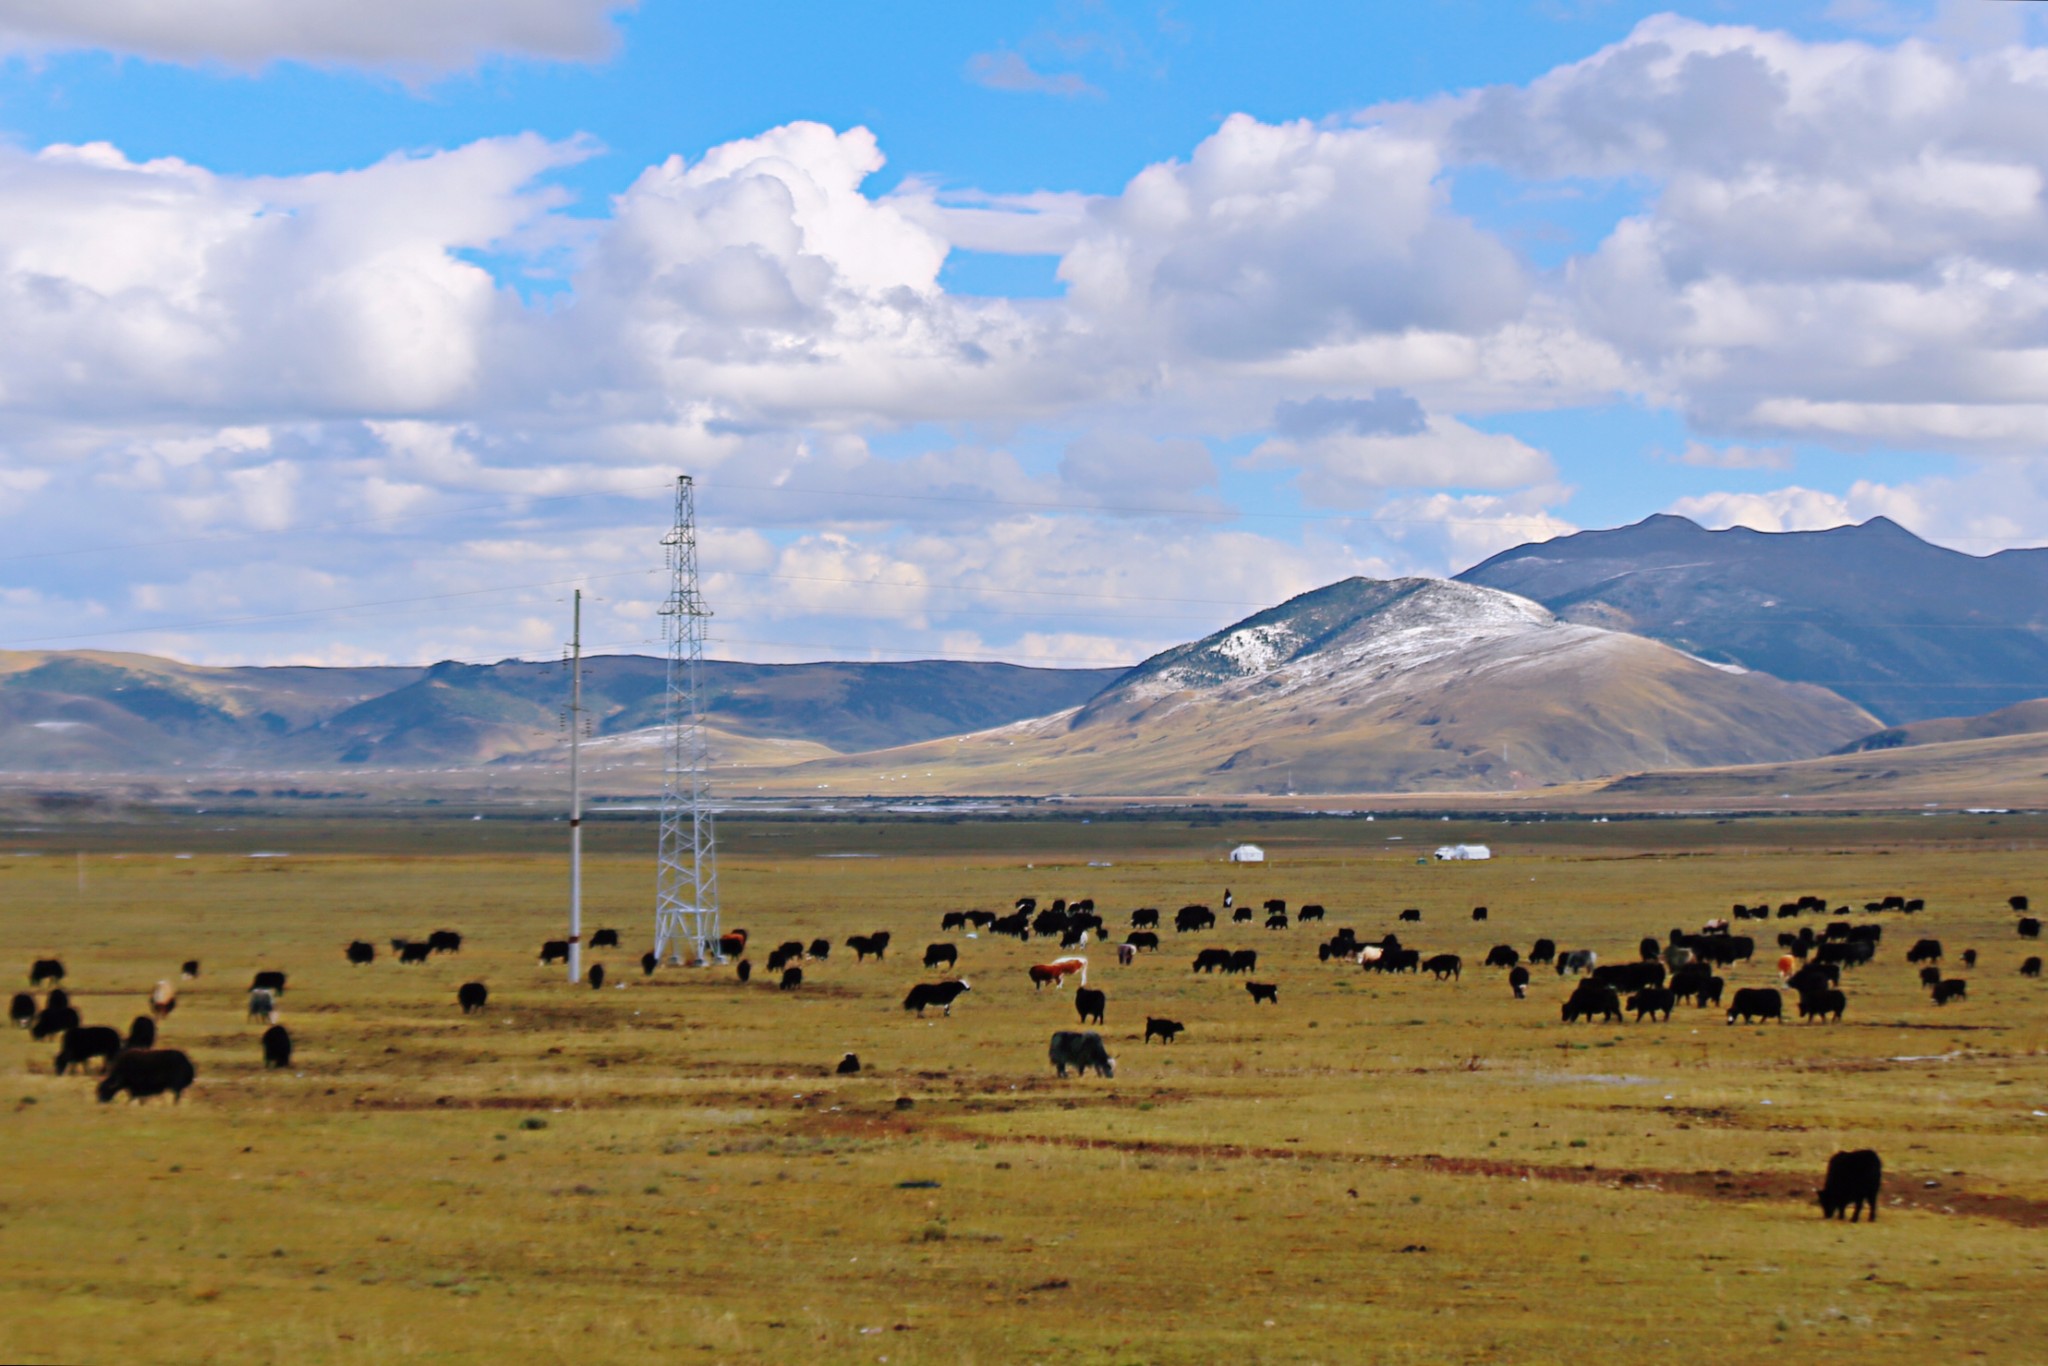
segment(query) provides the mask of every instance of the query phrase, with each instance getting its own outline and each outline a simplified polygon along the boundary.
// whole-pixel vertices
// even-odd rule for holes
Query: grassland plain
[[[809,963],[800,992],[716,970],[639,976],[651,872],[646,826],[594,828],[589,924],[619,926],[625,948],[598,954],[624,989],[571,988],[533,955],[562,926],[559,827],[518,821],[165,818],[156,824],[13,831],[0,840],[0,963],[58,954],[87,1022],[124,1025],[186,957],[203,961],[163,1033],[201,1073],[183,1104],[96,1105],[89,1079],[51,1075],[52,1048],[17,1033],[0,1103],[0,1358],[29,1361],[632,1360],[946,1362],[1481,1361],[2042,1359],[2048,1263],[2048,983],[2023,979],[2008,893],[2048,894],[2041,818],[1476,823],[1246,820],[738,821],[724,829],[726,919],[767,945],[890,928],[887,961]],[[1543,969],[1523,1003],[1479,959],[1544,935],[1612,957],[1748,901],[1814,892],[1851,905],[1891,891],[1928,897],[1926,914],[1887,918],[1879,960],[1851,975],[1845,1024],[1746,1028],[1686,1007],[1668,1024],[1562,1026],[1563,983]],[[1322,901],[1335,925],[1465,957],[1462,980],[1389,979],[1316,962],[1314,927],[1174,936],[1128,969],[1092,945],[1090,984],[1106,988],[1115,1080],[1052,1078],[1046,1036],[1075,1022],[1071,991],[1033,991],[1023,970],[1051,947],[937,933],[943,910],[1089,895],[1120,929],[1132,907],[1218,901],[1227,882],[1241,900]],[[1829,1152],[1868,1144],[1887,1158],[1887,1205],[1874,1226],[1823,1222],[1810,1190]],[[287,969],[294,1069],[265,1073],[244,991],[254,969]],[[973,989],[946,1019],[900,1009],[926,942],[953,940]],[[1254,947],[1280,1005],[1253,1007],[1239,980],[1190,973],[1195,948]],[[1931,1007],[1902,953],[1917,936],[1941,937],[1969,1001]],[[449,926],[468,936],[462,955],[401,968],[385,941]],[[1488,838],[1492,863],[1418,866],[1414,852],[1451,836]],[[1242,836],[1264,843],[1272,863],[1226,870],[1220,851]],[[453,992],[471,978],[490,984],[490,1008],[464,1019]],[[1146,1014],[1185,1021],[1180,1043],[1142,1045]],[[350,969],[341,947],[356,936],[378,944],[379,962]],[[1763,951],[1729,986],[1775,983]],[[869,1070],[831,1075],[846,1050]]]

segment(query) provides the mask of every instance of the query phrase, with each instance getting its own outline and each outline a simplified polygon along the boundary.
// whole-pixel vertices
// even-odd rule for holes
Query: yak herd
[[[1489,949],[1480,966],[1501,971],[1516,1000],[1527,997],[1533,966],[1575,979],[1561,1007],[1562,1022],[1669,1020],[1680,1005],[1724,1008],[1727,1023],[1783,1023],[1788,993],[1801,1020],[1841,1022],[1849,1005],[1843,978],[1878,959],[1888,912],[1908,917],[1924,910],[1924,899],[1893,895],[1862,904],[1863,921],[1841,918],[1779,930],[1775,936],[1777,985],[1728,988],[1724,973],[1770,954],[1737,924],[1828,916],[1828,900],[1810,895],[1774,906],[1740,904],[1698,929],[1643,937],[1632,956],[1604,962],[1592,948],[1561,949],[1551,938],[1536,938],[1526,954],[1504,942]],[[134,1101],[165,1094],[178,1101],[196,1077],[187,1053],[159,1045],[159,1031],[177,1007],[177,992],[169,980],[159,981],[127,1031],[84,1023],[63,984],[67,971],[59,958],[40,958],[29,966],[29,990],[13,995],[10,1020],[36,1040],[57,1039],[56,1074],[97,1064],[102,1103],[125,1091]],[[1025,895],[1007,912],[945,911],[940,932],[1049,940],[1068,952],[1113,935],[1091,899],[1056,899],[1044,907]],[[1428,974],[1440,982],[1462,980],[1464,961],[1457,953],[1426,953],[1391,932],[1369,941],[1343,926],[1317,943],[1317,961],[1382,974]],[[1836,1153],[1820,1194],[1826,1217],[1875,1215],[1882,1166],[1876,1152]],[[265,1068],[290,1068],[294,1041],[277,1017],[287,974],[273,969],[256,972],[249,990],[249,1020],[267,1026],[258,1041]],[[1071,953],[1028,968],[1034,988],[1063,988],[1068,975],[1078,979],[1073,998],[1080,1024],[1104,1025],[1109,1004],[1105,989],[1087,986],[1087,958]],[[1252,1007],[1279,1004],[1279,985],[1255,980],[1259,950],[1204,946],[1193,957],[1194,974],[1240,976]],[[1936,1007],[1968,998],[1968,979],[1945,974],[1946,949],[1939,939],[1922,937],[1902,954]],[[1098,1031],[1064,1030],[1053,1033],[1048,1054],[1055,1071],[1113,1076],[1115,1063]],[[1226,889],[1223,905],[1233,924],[1261,923],[1269,931],[1326,920],[1326,908],[1312,902],[1292,912],[1281,898],[1240,906]],[[829,960],[833,945],[822,939],[785,941],[766,954],[766,969],[784,992],[803,987],[803,963]],[[902,1008],[920,1018],[933,1009],[946,1017],[972,987],[965,977],[912,983]],[[1134,910],[1116,953],[1120,965],[1161,949],[1162,912],[1148,906]],[[443,928],[421,939],[392,938],[390,950],[402,966],[462,951],[463,935]],[[1188,904],[1170,918],[1175,934],[1201,934],[1218,926],[1218,914],[1206,905]],[[886,961],[891,935],[879,930],[845,938],[856,964]],[[753,975],[746,930],[723,934],[717,946],[743,983]],[[923,968],[958,971],[962,946],[942,940],[924,948]],[[2024,895],[2009,898],[2018,937],[2038,940],[2041,926]],[[1147,1015],[1142,1040],[1171,1044],[1187,1027],[1177,1020]],[[465,1016],[484,1010],[490,997],[485,983],[470,981],[459,987],[456,1002]],[[367,967],[378,958],[375,945],[356,939],[344,947],[346,963]],[[568,959],[568,940],[548,940],[539,951],[542,966]],[[591,947],[618,947],[616,929],[593,933]],[[2019,966],[2021,976],[2039,978],[2041,957],[2028,955]],[[836,1068],[842,1076],[860,1071],[859,1059],[848,1053]],[[1422,922],[1420,908],[1406,908],[1397,917],[1404,926]],[[592,963],[585,980],[602,988],[605,968]],[[640,958],[644,976],[658,969],[654,953]],[[1957,960],[1975,969],[1979,953],[1967,948]],[[187,960],[180,976],[195,980],[200,963]],[[1476,907],[1471,920],[1489,921],[1488,907]]]

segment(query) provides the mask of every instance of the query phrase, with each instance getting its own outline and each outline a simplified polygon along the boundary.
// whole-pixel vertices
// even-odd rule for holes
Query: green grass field
[[[125,1026],[184,958],[202,960],[162,1038],[193,1055],[200,1081],[182,1104],[97,1105],[91,1078],[53,1076],[54,1046],[10,1035],[0,1199],[0,1358],[28,1361],[686,1361],[1053,1362],[2042,1359],[2048,1264],[2048,980],[2022,980],[2008,892],[2048,901],[2041,819],[1671,821],[1484,826],[1415,821],[739,821],[722,830],[726,923],[752,932],[756,963],[779,940],[891,929],[887,961],[810,963],[800,992],[719,970],[638,972],[651,918],[651,829],[595,827],[587,924],[621,928],[625,948],[595,954],[625,987],[592,992],[535,965],[538,942],[562,933],[560,826],[509,821],[166,817],[157,825],[28,830],[0,836],[0,964],[58,955],[86,1022]],[[1563,983],[1543,968],[1522,1003],[1480,961],[1489,945],[1548,937],[1613,958],[1747,901],[1818,893],[1851,904],[1892,891],[1929,898],[1925,915],[1887,917],[1878,961],[1849,975],[1845,1024],[1749,1028],[1683,1006],[1669,1024],[1562,1026]],[[941,911],[1091,895],[1120,932],[1131,907],[1218,901],[1227,882],[1242,900],[1322,901],[1338,925],[1465,957],[1457,983],[1318,964],[1315,927],[1173,935],[1129,969],[1092,944],[1090,984],[1106,988],[1116,1079],[1055,1080],[1045,1057],[1050,1031],[1075,1026],[1071,989],[1034,992],[1023,971],[1055,946],[938,934]],[[1831,1151],[1869,1145],[1887,1160],[1886,1208],[1875,1225],[1823,1222],[1810,1194]],[[295,1069],[266,1073],[244,1002],[256,968],[287,969]],[[973,989],[946,1019],[900,1009],[925,943],[953,940]],[[1937,1010],[1902,957],[1916,936],[1940,937],[1971,998]],[[1280,1005],[1253,1007],[1239,979],[1191,974],[1197,948],[1254,947]],[[401,968],[385,941],[448,926],[467,936],[463,954]],[[1414,854],[1450,837],[1489,839],[1492,863],[1418,866]],[[1242,837],[1267,846],[1264,869],[1226,869],[1219,852]],[[1185,1021],[1180,1043],[1141,1045],[1146,1014]],[[464,1019],[455,987],[486,981],[490,1008]],[[1772,947],[1728,985],[1775,985]],[[379,946],[374,966],[350,969],[341,948],[358,936]],[[869,1070],[831,1075],[846,1050]]]

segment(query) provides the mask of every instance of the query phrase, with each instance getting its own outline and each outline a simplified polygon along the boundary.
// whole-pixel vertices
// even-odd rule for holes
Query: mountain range
[[[1969,556],[1930,545],[1884,519],[1822,532],[1709,531],[1685,519],[1660,515],[1626,528],[1578,534],[1502,552],[1454,579],[1350,579],[1315,590],[1126,669],[1064,670],[940,660],[900,663],[706,664],[701,687],[715,764],[738,791],[1180,794],[1514,790],[1626,774],[1796,764],[1818,756],[1981,741],[2048,731],[2048,647],[2038,606],[2048,585],[2048,550]],[[543,786],[564,755],[565,668],[551,661],[350,668],[197,666],[149,656],[88,651],[0,653],[0,772],[522,772]],[[587,659],[584,684],[595,771],[621,792],[656,786],[665,661],[640,655]]]
[[[0,772],[465,766],[561,746],[568,670],[560,663],[437,664],[424,667],[206,667],[135,654],[0,652]],[[896,745],[991,726],[1078,705],[1122,673],[1121,669],[1063,670],[960,661],[769,665],[707,661],[700,682],[706,723],[723,758],[807,756]],[[660,722],[667,662],[644,656],[600,656],[584,661],[584,699],[592,732],[599,737],[642,731]]]
[[[1809,757],[1871,732],[1875,718],[1836,694],[1731,666],[1710,664],[1643,637],[1565,622],[1532,601],[1482,587],[1441,580],[1354,578],[1308,593],[1205,638],[1151,657],[1072,712],[917,745],[732,776],[742,790],[752,778],[800,788],[1113,795],[1510,790],[1646,769],[1755,763]]]
[[[1615,530],[1584,532],[1501,552],[1457,578],[1532,598],[1567,620],[1650,636],[1700,656],[1830,688],[1893,725],[1932,717],[1973,715],[2048,694],[2048,549],[2015,549],[1980,558],[1930,544],[1885,518],[1823,531],[1767,533],[1739,527],[1712,532],[1682,517],[1661,515]]]

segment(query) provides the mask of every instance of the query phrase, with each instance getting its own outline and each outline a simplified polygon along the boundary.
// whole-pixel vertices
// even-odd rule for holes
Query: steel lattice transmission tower
[[[718,963],[719,905],[713,814],[707,802],[708,751],[700,710],[699,684],[709,612],[700,593],[693,479],[685,474],[677,479],[674,527],[663,540],[670,577],[669,595],[661,609],[668,651],[666,686],[666,759],[661,807],[654,954],[661,963]]]

